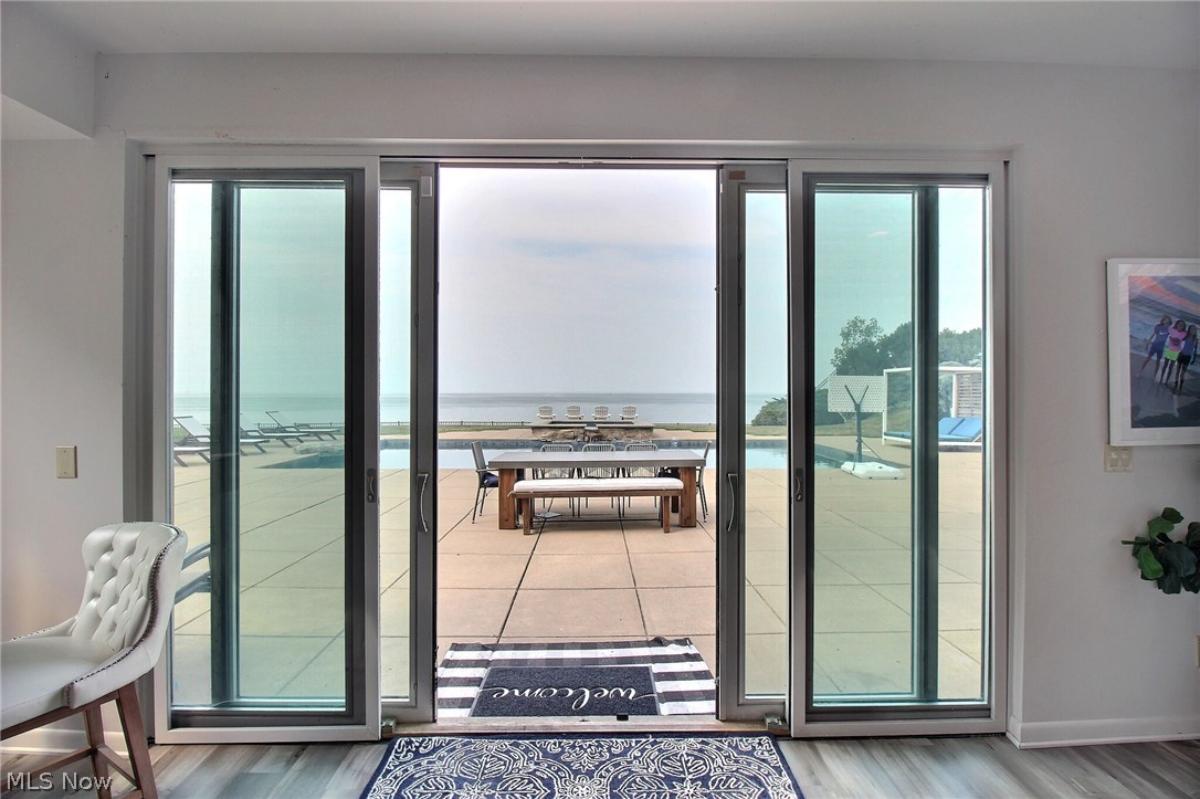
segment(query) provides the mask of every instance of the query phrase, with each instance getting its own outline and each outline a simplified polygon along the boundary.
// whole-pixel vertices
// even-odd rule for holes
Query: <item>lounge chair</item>
[[[266,411],[267,416],[275,422],[280,432],[294,432],[310,434],[321,441],[323,435],[328,435],[331,440],[335,440],[337,433],[342,432],[342,428],[336,426],[306,423],[297,423],[293,421],[283,411]]]
[[[185,437],[180,443],[184,446],[195,446],[202,445],[205,451],[208,451],[211,444],[211,435],[209,429],[200,423],[193,416],[178,416],[173,419],[185,431]],[[268,442],[267,438],[248,433],[240,429],[239,449],[242,446],[255,446],[261,454],[266,452],[262,445]]]
[[[546,422],[553,421],[555,417],[552,406],[542,405],[544,406],[538,406],[537,411],[537,418],[539,422]]]
[[[210,453],[210,449],[208,445],[193,444],[191,445],[175,445],[172,452],[174,460],[181,466],[188,467],[187,463],[181,456],[185,454],[198,454],[205,463],[211,463]]]
[[[288,443],[288,439],[294,439],[299,443],[303,443],[306,439],[303,433],[292,431],[281,431],[276,429],[270,430],[264,430],[260,427],[252,428],[247,427],[243,416],[239,428],[241,436],[245,438],[261,438],[268,441],[274,440],[279,442],[290,448],[292,445]]]
[[[940,419],[938,426],[938,437],[940,443],[971,443],[977,441],[982,434],[983,427],[982,420],[977,417],[962,417],[950,416]],[[911,441],[912,435],[910,431],[887,431],[887,436]]]
[[[620,418],[623,421],[634,421],[638,418],[637,406],[631,405],[627,405],[622,407]]]
[[[594,421],[610,421],[610,410],[608,406],[599,405],[594,408],[593,417]]]
[[[983,434],[983,420],[978,417],[964,417],[959,422],[948,434],[942,435],[939,424],[939,440],[948,443],[973,443],[979,441]]]
[[[568,405],[565,410],[566,420],[570,422],[581,422],[584,420],[582,414],[580,405]]]

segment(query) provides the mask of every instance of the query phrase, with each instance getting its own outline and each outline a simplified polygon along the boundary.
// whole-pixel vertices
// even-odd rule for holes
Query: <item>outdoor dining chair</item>
[[[656,443],[649,441],[634,441],[626,445],[625,451],[630,452],[647,451],[645,452],[656,451],[659,449]],[[658,472],[652,467],[632,467],[625,470],[626,476],[633,477],[656,477]],[[658,504],[658,497],[654,498],[656,508]],[[632,504],[632,498],[628,498],[630,504]]]
[[[615,467],[586,467],[581,470],[581,476],[585,478],[603,479],[619,477],[619,469]],[[581,452],[614,452],[616,449],[614,444],[610,442],[587,443],[581,448]],[[614,499],[610,497],[610,505],[614,505]],[[585,496],[584,505],[588,506],[588,500]]]
[[[534,479],[547,479],[570,478],[575,476],[573,470],[569,468],[559,468],[557,469],[539,469],[533,470]],[[540,452],[574,452],[574,445],[568,442],[553,442],[544,444],[540,448]],[[575,512],[575,498],[568,498],[568,505],[571,511]],[[543,508],[546,508],[546,501],[543,497]]]
[[[547,405],[543,405],[537,407],[537,419],[541,422],[553,421],[555,417],[553,407]]]
[[[580,405],[568,405],[565,410],[566,420],[572,422],[579,422],[583,421],[582,411]]]
[[[601,405],[597,405],[594,409],[593,417],[594,421],[608,421],[610,418],[610,410],[608,406]]]
[[[486,499],[487,489],[499,488],[499,480],[496,474],[488,470],[488,464],[482,448],[481,442],[476,441],[471,444],[477,478],[477,488],[472,515],[472,524],[475,524],[476,516],[483,514],[484,503]]]
[[[637,406],[631,405],[627,405],[622,407],[620,419],[623,421],[634,421],[638,418]]]

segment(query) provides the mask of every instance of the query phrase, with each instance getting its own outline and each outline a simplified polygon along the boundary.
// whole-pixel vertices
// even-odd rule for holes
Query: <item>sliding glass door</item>
[[[803,611],[804,730],[810,733],[822,722],[896,721],[952,717],[985,725],[995,721],[999,681],[995,651],[1003,626],[994,495],[997,438],[993,242],[989,232],[994,218],[996,174],[817,171],[793,165],[794,230],[801,231],[803,252],[798,264],[806,301],[802,356],[792,389],[804,394],[808,417],[802,445],[792,452],[806,471],[794,506],[801,519],[805,588],[793,607]]]
[[[384,717],[400,722],[430,722],[434,720],[434,678],[436,666],[436,552],[434,532],[437,528],[436,434],[437,389],[436,328],[437,289],[436,260],[436,164],[385,161],[380,195],[379,364],[378,394],[372,398],[379,408],[378,438],[371,443],[379,456],[378,486],[381,691]]]
[[[167,682],[159,696],[166,722],[172,729],[259,726],[377,728],[378,711],[367,699],[376,669],[367,662],[374,634],[376,577],[365,549],[375,538],[376,455],[363,444],[374,437],[375,411],[364,390],[373,383],[374,258],[365,257],[367,200],[364,169],[169,169],[161,169],[167,225],[171,387],[163,419],[171,462],[166,474],[167,516],[189,535],[189,554],[174,610]]]
[[[789,686],[790,547],[789,378],[789,301],[786,169],[783,164],[727,164],[720,171],[720,227],[718,416],[718,601],[719,715],[723,720],[785,718]]]

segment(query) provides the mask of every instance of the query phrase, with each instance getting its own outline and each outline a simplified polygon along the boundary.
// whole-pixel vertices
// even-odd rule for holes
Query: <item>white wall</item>
[[[190,56],[103,56],[97,71],[97,126],[133,138],[226,142],[395,140],[396,155],[419,150],[397,140],[684,140],[801,142],[889,146],[1010,147],[1014,154],[1011,227],[1011,345],[1014,639],[1013,733],[1026,742],[1200,733],[1200,681],[1193,636],[1200,631],[1200,598],[1163,596],[1137,579],[1129,552],[1116,544],[1165,503],[1200,518],[1200,449],[1139,448],[1134,474],[1105,474],[1101,462],[1107,432],[1104,259],[1114,255],[1200,256],[1200,77],[1196,72],[973,64],[696,60],[340,56]],[[119,193],[122,182],[119,146],[48,145],[5,153],[4,233],[26,220],[34,229],[12,251],[5,238],[4,331],[5,631],[49,620],[74,605],[10,607],[19,590],[9,552],[20,553],[21,565],[54,562],[72,547],[91,520],[119,510],[120,438],[120,202],[106,204],[100,187],[72,194],[66,175],[75,171]],[[85,457],[112,477],[69,496],[47,468],[14,475],[13,464],[48,463],[53,442],[92,435]],[[49,375],[37,330],[64,346],[58,325],[89,333],[88,360]],[[102,277],[85,296],[75,291],[80,273]],[[71,258],[50,258],[66,238]]]
[[[5,3],[0,7],[2,44],[4,60],[0,83],[4,97],[20,105],[5,104],[5,138],[40,138],[48,133],[51,138],[84,137],[92,135],[95,91],[94,61],[95,51],[87,44],[44,19],[41,11],[32,3]],[[19,107],[43,118],[39,121],[23,120],[14,126],[7,116]]]
[[[122,518],[121,442],[123,210],[123,143],[115,137],[65,142],[3,142],[3,213],[2,332],[2,470],[3,633],[7,636],[71,615],[79,604],[83,583],[81,541],[91,528]],[[54,446],[61,444],[79,445],[78,480],[55,479]]]

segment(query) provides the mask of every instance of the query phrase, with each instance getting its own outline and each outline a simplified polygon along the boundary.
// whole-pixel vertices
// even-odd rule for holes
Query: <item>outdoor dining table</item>
[[[683,493],[679,505],[679,527],[695,527],[697,523],[696,504],[696,489],[697,471],[704,463],[704,457],[696,451],[683,449],[664,449],[647,451],[547,452],[505,451],[489,459],[489,468],[497,471],[499,484],[499,528],[514,529],[518,527],[517,502],[510,497],[515,483],[524,477],[524,470],[542,469],[633,468],[669,469],[676,470],[683,483]]]

